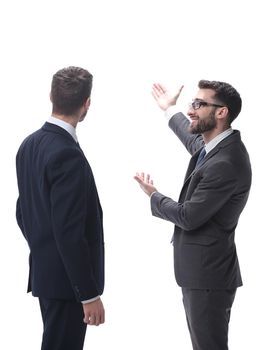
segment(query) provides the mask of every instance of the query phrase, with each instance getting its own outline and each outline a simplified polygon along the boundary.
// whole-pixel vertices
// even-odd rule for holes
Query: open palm
[[[178,98],[183,88],[183,86],[178,90],[176,94],[172,94],[168,92],[164,86],[158,83],[157,83],[153,85],[152,90],[152,94],[158,105],[161,109],[165,111],[166,110],[171,106],[176,104]]]

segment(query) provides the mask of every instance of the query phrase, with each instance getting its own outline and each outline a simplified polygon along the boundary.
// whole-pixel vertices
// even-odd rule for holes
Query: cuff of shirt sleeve
[[[150,196],[150,201],[151,199],[153,195],[153,194],[157,193],[157,191],[153,191],[155,192],[152,192]]]
[[[175,105],[171,105],[173,106],[168,107],[168,109],[166,110],[164,115],[167,120],[169,121],[173,116],[174,115],[180,112],[179,110],[179,106]]]
[[[93,298],[86,300],[80,302],[83,304],[84,304],[96,301],[97,300],[101,297],[99,296]]]

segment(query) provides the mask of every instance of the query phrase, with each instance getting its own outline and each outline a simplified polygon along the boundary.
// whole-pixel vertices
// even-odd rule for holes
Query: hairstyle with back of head
[[[51,87],[51,98],[53,106],[53,113],[65,115],[71,115],[76,113],[80,107],[84,106],[83,105],[90,96],[92,88],[92,84],[93,76],[86,70],[82,68],[78,67],[70,66],[71,67],[64,68],[56,72],[53,76]]]
[[[218,81],[200,80],[197,86],[201,89],[210,89],[215,91],[215,96],[216,102],[221,104],[227,107],[229,111],[228,118],[228,124],[231,125],[231,124],[236,117],[237,117],[241,110],[242,105],[242,101],[240,95],[234,87],[227,83]]]

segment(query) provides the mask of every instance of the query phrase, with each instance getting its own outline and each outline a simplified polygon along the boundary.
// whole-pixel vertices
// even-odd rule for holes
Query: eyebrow
[[[197,98],[196,97],[193,101],[206,102],[205,100]]]

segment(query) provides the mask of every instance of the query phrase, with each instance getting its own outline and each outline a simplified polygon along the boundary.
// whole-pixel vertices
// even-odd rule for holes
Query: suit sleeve
[[[20,198],[17,199],[16,208],[16,217],[17,223],[19,227],[25,238],[26,238],[24,227],[22,219],[21,208],[20,202]]]
[[[89,179],[92,175],[87,167],[86,161],[80,151],[75,149],[69,149],[58,154],[47,164],[48,172],[48,177],[51,184],[50,194],[51,210],[51,216],[53,232],[58,250],[75,293],[79,300],[86,300],[95,297],[99,294],[94,276],[92,262],[93,264],[88,242],[85,235],[85,230],[87,210],[87,196],[89,196]],[[90,187],[93,187],[93,179],[90,179]]]
[[[183,202],[184,203],[179,203],[157,192],[152,195],[151,200],[151,209],[153,215],[162,219],[167,220],[173,223],[177,226],[187,231],[196,229],[204,224],[220,210],[231,197],[234,193],[237,185],[237,179],[233,173],[230,164],[224,162],[220,162],[205,171],[197,185],[190,199]]]
[[[177,113],[171,118],[169,122],[169,126],[186,148],[188,152],[192,155],[201,148],[204,144],[202,136],[197,134],[191,134],[189,130],[188,130],[190,123],[189,121],[184,114],[180,113]]]

